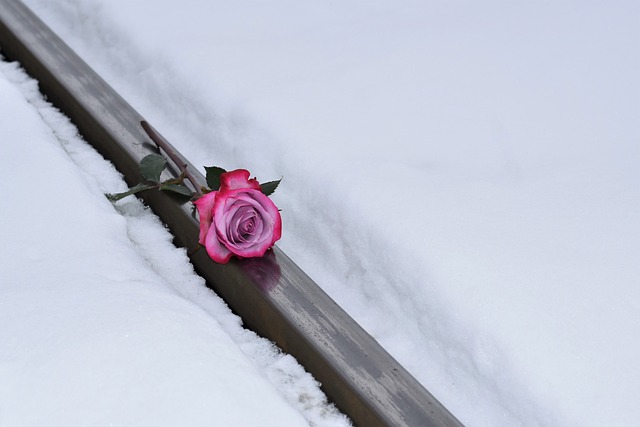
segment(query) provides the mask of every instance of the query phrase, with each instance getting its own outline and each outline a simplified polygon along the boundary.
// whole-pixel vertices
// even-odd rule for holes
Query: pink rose
[[[249,179],[250,173],[246,170],[240,169],[220,174],[220,189],[206,194],[194,202],[200,217],[200,226],[199,243],[204,245],[210,257],[215,261],[221,263],[227,263],[233,254],[241,258],[260,257],[281,237],[282,226],[280,213],[277,208],[269,198],[261,192],[260,185],[256,179]]]

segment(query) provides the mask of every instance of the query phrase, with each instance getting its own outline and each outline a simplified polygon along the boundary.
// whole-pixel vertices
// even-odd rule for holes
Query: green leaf
[[[151,185],[139,183],[125,192],[113,194],[106,194],[106,196],[110,201],[114,202],[122,199],[130,195],[143,191],[157,187],[155,185]]]
[[[280,183],[282,179],[282,177],[280,180],[267,182],[260,185],[261,189],[261,192],[267,196],[271,195],[276,189]]]
[[[147,180],[152,182],[159,183],[160,181],[160,176],[167,164],[167,161],[164,156],[157,154],[150,154],[143,158],[140,162],[140,171],[143,177]]]
[[[177,184],[162,184],[159,189],[163,191],[167,191],[187,197],[192,197],[193,195],[192,191],[187,188],[186,186]]]
[[[207,184],[212,191],[216,191],[219,190],[221,184],[220,181],[220,175],[226,172],[226,170],[222,168],[215,166],[210,167],[205,167]]]

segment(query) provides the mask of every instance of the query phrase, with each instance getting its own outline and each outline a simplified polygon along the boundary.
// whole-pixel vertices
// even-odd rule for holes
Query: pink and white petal
[[[212,259],[216,262],[223,264],[226,264],[230,259],[233,254],[219,241],[216,231],[215,227],[211,227],[205,238],[204,245],[209,256]]]
[[[193,202],[197,209],[200,219],[200,224],[199,243],[205,245],[205,237],[210,229],[213,218],[213,210],[216,198],[217,190],[204,195]]]
[[[278,241],[281,237],[282,233],[282,223],[281,216],[279,211],[277,211],[277,215],[273,218],[275,219],[273,226],[273,230],[271,244],[270,246],[273,246],[277,240]]]
[[[219,191],[226,191],[240,189],[251,189],[260,190],[260,185],[256,179],[249,179],[250,175],[250,171],[243,169],[238,169],[233,171],[222,173],[220,177],[221,186]]]

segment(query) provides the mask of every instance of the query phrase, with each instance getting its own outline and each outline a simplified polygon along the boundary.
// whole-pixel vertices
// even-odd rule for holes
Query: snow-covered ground
[[[256,1],[26,0],[40,16],[196,165],[215,164],[228,168],[246,167],[259,177],[285,176],[274,200],[283,209],[284,233],[280,246],[336,300],[468,426],[628,426],[640,418],[636,397],[640,394],[640,278],[640,52],[640,3],[629,1],[482,2],[437,0]]]
[[[77,130],[39,95],[36,82],[28,78],[15,63],[0,62],[0,138],[3,154],[0,158],[0,170],[6,178],[2,184],[2,209],[0,259],[0,426],[228,426],[349,425],[347,419],[328,404],[312,378],[289,356],[281,354],[271,343],[242,328],[239,320],[218,297],[204,285],[204,280],[195,275],[184,250],[175,249],[169,232],[135,197],[112,206],[103,193],[127,188],[117,171],[77,136]]]

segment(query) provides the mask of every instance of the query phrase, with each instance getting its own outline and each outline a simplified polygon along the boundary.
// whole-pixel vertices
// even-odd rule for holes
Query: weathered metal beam
[[[328,397],[359,426],[458,426],[462,425],[445,408],[289,258],[277,247],[264,258],[233,261],[226,265],[215,264],[202,249],[191,256],[191,260],[197,271],[243,320],[247,327],[272,340],[286,352],[294,356],[319,381]],[[144,118],[140,115],[19,0],[0,0],[0,50],[6,58],[18,61],[29,74],[39,81],[41,91],[72,120],[86,140],[115,165],[124,174],[129,185],[141,181],[138,168],[139,160],[154,150],[141,126]],[[149,192],[142,197],[174,234],[177,245],[193,249],[197,243],[199,227],[188,204],[181,203],[163,192]],[[204,177],[189,165],[198,180],[205,185]]]

